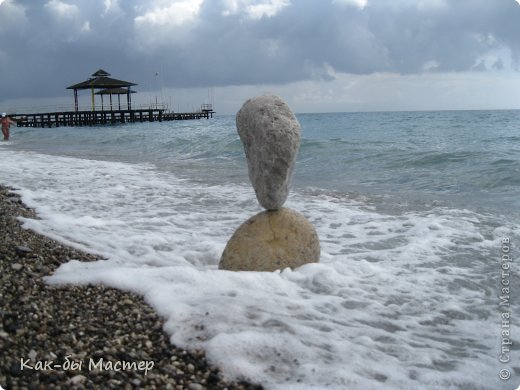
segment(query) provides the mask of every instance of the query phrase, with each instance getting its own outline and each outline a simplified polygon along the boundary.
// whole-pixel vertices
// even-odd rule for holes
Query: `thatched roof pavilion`
[[[102,94],[115,94],[119,95],[123,94],[127,94],[127,101],[128,109],[131,110],[131,93],[135,93],[135,91],[131,91],[129,87],[137,85],[136,83],[111,78],[109,73],[99,68],[88,80],[70,86],[66,89],[74,89],[74,95],[75,111],[78,111],[78,90],[90,90],[92,99],[92,111],[95,111],[95,94],[101,94],[93,92],[96,90],[109,91]],[[120,110],[120,103],[119,108]]]

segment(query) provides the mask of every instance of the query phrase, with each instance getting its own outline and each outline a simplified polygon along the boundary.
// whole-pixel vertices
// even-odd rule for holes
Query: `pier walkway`
[[[91,126],[108,125],[121,123],[147,122],[181,120],[206,119],[212,118],[214,113],[211,107],[206,105],[200,111],[181,113],[167,111],[164,109],[137,109],[115,110],[77,111],[69,111],[38,113],[24,114],[10,114],[10,117],[17,121],[17,126],[22,127],[43,127],[78,126]]]

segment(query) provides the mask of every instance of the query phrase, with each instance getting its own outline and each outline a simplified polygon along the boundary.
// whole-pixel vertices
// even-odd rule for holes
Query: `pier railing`
[[[202,109],[200,111],[183,113],[175,112],[170,112],[163,108],[137,108],[117,110],[103,109],[99,110],[65,111],[43,112],[16,114],[10,116],[16,120],[19,127],[48,127],[71,126],[90,126],[107,125],[121,123],[148,122],[161,121],[204,119],[213,118],[214,110]]]

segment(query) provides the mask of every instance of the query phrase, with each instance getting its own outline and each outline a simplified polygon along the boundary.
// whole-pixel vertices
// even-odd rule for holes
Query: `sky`
[[[520,0],[0,0],[0,111],[17,112],[36,107],[52,107],[56,104],[73,105],[73,93],[65,87],[85,80],[99,69],[104,69],[115,78],[135,82],[137,94],[132,96],[135,105],[158,101],[167,103],[174,111],[188,111],[199,108],[201,103],[213,103],[217,113],[235,114],[247,98],[268,93],[280,95],[295,112],[315,112],[477,109],[520,109]],[[80,93],[80,104],[89,100],[88,92]]]

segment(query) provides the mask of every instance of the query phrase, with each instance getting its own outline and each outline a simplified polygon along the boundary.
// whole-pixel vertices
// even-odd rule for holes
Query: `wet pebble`
[[[16,254],[20,256],[24,256],[32,252],[30,248],[26,246],[16,246],[15,249]]]
[[[16,271],[17,271],[21,270],[23,266],[21,265],[23,264],[17,263],[13,263],[12,265],[11,263],[11,268]]]

